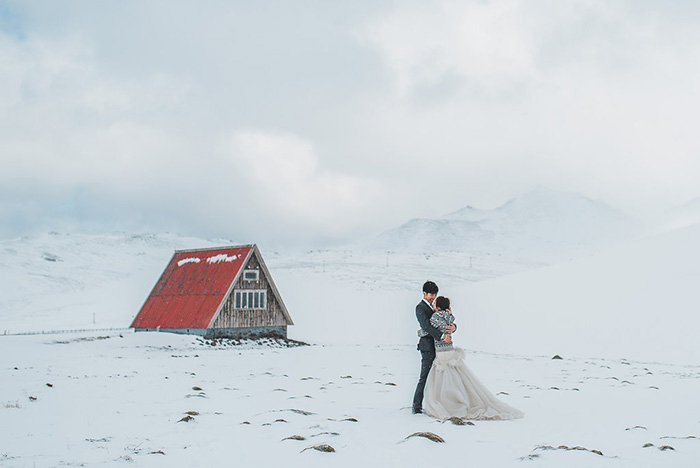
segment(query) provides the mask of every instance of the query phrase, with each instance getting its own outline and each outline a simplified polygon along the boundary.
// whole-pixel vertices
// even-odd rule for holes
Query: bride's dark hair
[[[440,310],[446,310],[450,308],[450,302],[449,298],[442,296],[438,296],[435,301],[436,307]]]

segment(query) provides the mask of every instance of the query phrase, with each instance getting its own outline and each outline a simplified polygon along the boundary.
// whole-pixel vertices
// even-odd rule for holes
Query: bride
[[[510,406],[496,398],[478,379],[464,363],[464,350],[442,340],[435,340],[436,357],[427,379],[425,390],[424,412],[438,419],[447,419],[453,417],[481,420],[502,420],[522,418],[524,413]],[[431,324],[445,334],[448,324],[454,323],[454,317],[450,310],[450,302],[448,298],[439,295],[435,301],[436,310],[430,320]]]

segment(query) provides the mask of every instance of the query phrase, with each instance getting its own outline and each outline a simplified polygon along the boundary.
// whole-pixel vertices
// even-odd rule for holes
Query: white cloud
[[[411,3],[403,7],[399,7],[387,14],[369,21],[359,32],[360,36],[379,50],[388,65],[396,75],[399,93],[406,94],[415,86],[439,82],[444,76],[453,74],[465,78],[473,78],[489,86],[497,86],[511,79],[520,79],[534,72],[532,38],[521,22],[522,0],[504,0],[497,2],[475,2],[453,1]]]
[[[235,132],[225,145],[226,156],[237,172],[236,180],[246,184],[245,199],[255,204],[259,203],[265,208],[265,212],[299,225],[311,226],[329,233],[337,234],[349,229],[356,228],[361,222],[363,211],[370,210],[372,202],[381,195],[378,185],[370,179],[343,174],[322,168],[319,157],[311,143],[295,135],[254,130],[243,130]]]
[[[527,0],[461,1],[399,3],[367,20],[357,32],[361,42],[376,52],[394,79],[395,102],[377,106],[371,118],[374,125],[383,126],[392,147],[397,148],[416,166],[429,154],[433,165],[452,178],[448,194],[477,204],[498,201],[538,183],[578,191],[631,208],[680,202],[697,195],[697,185],[690,180],[700,178],[700,147],[692,127],[700,102],[695,83],[700,79],[700,64],[696,59],[700,34],[696,20],[681,19],[680,11],[694,8],[690,4],[672,8],[650,3],[631,2]],[[464,190],[454,188],[460,182]]]
[[[273,9],[239,2],[199,5],[177,2],[169,9],[150,2],[76,3],[13,3],[17,27],[0,35],[0,233],[19,234],[51,216],[113,221],[118,226],[131,220],[148,230],[173,229],[199,235],[248,236],[246,240],[352,236],[356,232],[379,232],[413,217],[448,212],[465,205],[491,206],[539,184],[576,191],[628,207],[681,202],[699,196],[700,144],[695,134],[700,95],[695,91],[700,80],[698,6],[691,2],[579,0],[448,0],[425,2],[348,2],[310,6],[278,2]]]

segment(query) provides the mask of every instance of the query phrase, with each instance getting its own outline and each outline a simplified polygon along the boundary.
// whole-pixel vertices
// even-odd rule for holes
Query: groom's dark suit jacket
[[[418,351],[435,352],[435,347],[434,342],[441,339],[442,333],[430,324],[430,319],[434,311],[425,301],[422,300],[416,307],[416,316],[421,328],[428,333],[428,336],[421,337],[418,344]]]

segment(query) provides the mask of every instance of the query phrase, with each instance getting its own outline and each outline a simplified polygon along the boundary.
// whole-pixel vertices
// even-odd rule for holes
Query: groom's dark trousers
[[[412,409],[414,413],[422,411],[422,405],[426,381],[436,355],[434,350],[432,351],[425,351],[421,350],[421,368],[420,375],[414,396]],[[434,343],[431,338],[431,345],[434,349]]]
[[[416,307],[416,316],[422,330],[428,333],[428,336],[421,337],[418,344],[418,349],[421,353],[421,370],[419,379],[414,396],[412,408],[413,412],[422,412],[423,395],[428,375],[435,357],[435,351],[434,340],[442,338],[442,333],[430,324],[430,319],[434,311],[425,301],[421,301]]]

